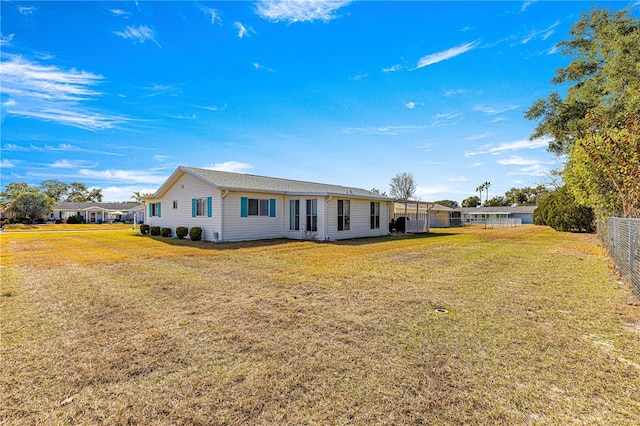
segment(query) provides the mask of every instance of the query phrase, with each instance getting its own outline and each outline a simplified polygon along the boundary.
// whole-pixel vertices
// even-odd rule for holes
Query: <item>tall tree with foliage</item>
[[[415,193],[416,189],[416,185],[415,180],[412,174],[404,172],[398,174],[391,179],[390,186],[390,197],[402,200],[407,200],[413,197]]]
[[[620,130],[608,124],[602,116],[590,113],[586,119],[589,129],[586,135],[578,140],[572,149],[570,160],[565,168],[565,179],[579,202],[593,206],[600,218],[609,215],[628,217],[640,217],[640,114],[629,114],[626,118],[625,126]]]
[[[459,208],[460,206],[457,201],[451,200],[438,200],[440,201],[435,201],[435,203],[440,205],[445,206],[450,208],[455,209]]]
[[[569,33],[572,38],[560,42],[558,46],[563,54],[574,59],[567,67],[558,69],[552,83],[559,85],[571,84],[564,98],[557,92],[553,92],[545,98],[535,101],[525,114],[527,119],[539,121],[531,139],[550,137],[549,150],[557,154],[568,154],[575,141],[585,136],[586,127],[583,122],[589,111],[594,112],[605,118],[606,122],[615,128],[623,128],[626,114],[640,111],[640,21],[631,15],[629,10],[614,12],[595,8],[589,13],[583,14],[578,22],[574,24]]]
[[[54,201],[42,193],[33,191],[24,191],[15,197],[7,206],[7,211],[11,212],[17,217],[26,217],[33,221],[44,217],[53,210]]]
[[[476,207],[480,205],[480,198],[476,196],[472,196],[463,200],[461,204],[463,208]]]

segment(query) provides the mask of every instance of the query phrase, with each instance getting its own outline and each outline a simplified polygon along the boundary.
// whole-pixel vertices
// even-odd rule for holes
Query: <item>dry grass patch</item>
[[[640,323],[640,308],[624,303],[630,290],[620,287],[602,251],[589,236],[557,233],[549,229],[534,226],[501,230],[444,230],[430,235],[327,243],[276,241],[216,245],[177,240],[136,236],[133,232],[18,234],[2,235],[2,293],[0,300],[3,368],[0,374],[0,419],[7,423],[323,424],[491,424],[566,423],[637,424],[640,420],[640,335],[634,327]]]

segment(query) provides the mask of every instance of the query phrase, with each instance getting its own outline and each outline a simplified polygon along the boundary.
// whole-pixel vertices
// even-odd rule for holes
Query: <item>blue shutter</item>
[[[149,206],[149,217],[152,217],[153,213],[153,203],[149,203],[148,208]]]
[[[160,217],[161,217],[161,202],[158,202],[157,205],[157,216]]]
[[[270,199],[270,217],[276,217],[276,199]]]
[[[192,217],[196,217],[196,200],[194,197],[192,200]]]
[[[208,197],[207,200],[207,215],[208,217],[212,217],[212,197]]]
[[[248,198],[246,197],[241,197],[241,217],[248,217]]]

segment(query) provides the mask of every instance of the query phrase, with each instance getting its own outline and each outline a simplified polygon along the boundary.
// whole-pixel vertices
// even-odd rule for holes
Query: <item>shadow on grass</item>
[[[135,235],[138,237],[150,238],[157,241],[174,246],[180,246],[204,249],[205,250],[234,250],[252,248],[260,248],[308,242],[317,244],[343,246],[361,246],[401,240],[413,240],[437,238],[457,235],[453,233],[439,232],[437,233],[403,234],[393,234],[388,236],[378,237],[368,237],[339,240],[324,241],[288,239],[283,238],[235,242],[225,242],[217,243],[205,241],[192,241],[188,239],[179,239],[175,237],[168,238],[166,237],[143,235]]]

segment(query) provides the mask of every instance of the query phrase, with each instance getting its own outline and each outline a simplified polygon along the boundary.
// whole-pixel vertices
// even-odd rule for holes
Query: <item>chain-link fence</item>
[[[620,273],[623,277],[630,277],[633,290],[636,296],[640,299],[640,219],[620,218],[607,218],[606,223],[600,222],[598,225],[598,235],[613,258]]]

